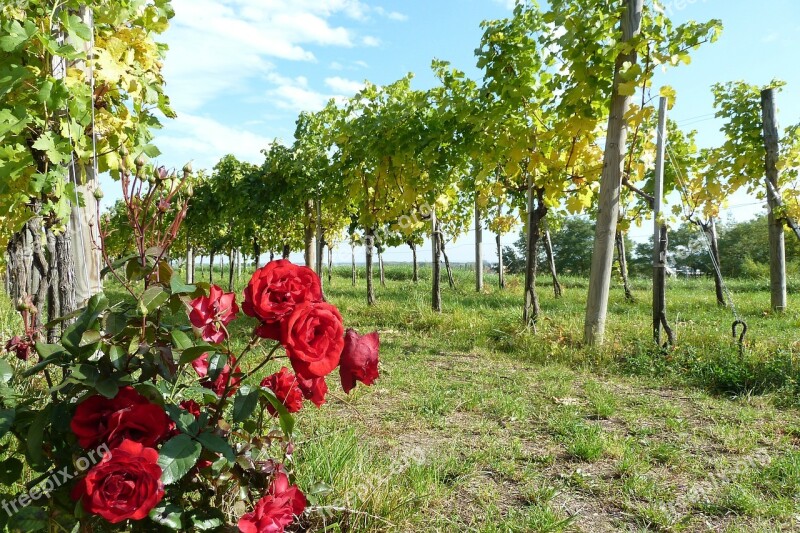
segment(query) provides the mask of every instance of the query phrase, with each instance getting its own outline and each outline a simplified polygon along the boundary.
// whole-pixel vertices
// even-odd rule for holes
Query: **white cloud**
[[[517,0],[493,0],[495,4],[496,3],[502,5],[507,9],[514,9],[514,8],[516,4]]]
[[[343,68],[344,68],[342,64],[336,61],[330,63],[329,68],[332,70],[343,70]]]
[[[364,20],[371,9],[358,0],[173,0],[176,16],[165,37],[170,48],[165,66],[165,76],[174,107],[180,111],[194,112],[220,95],[241,92],[249,80],[265,76],[276,69],[272,60],[280,60],[313,62],[317,59],[308,46],[354,47],[357,43],[351,30],[331,22],[333,16],[340,15],[353,20]]]
[[[362,60],[359,60],[355,62],[355,66],[356,65],[362,68],[369,68],[369,64]]]
[[[181,114],[179,120],[169,122],[165,130],[157,135],[155,142],[175,165],[193,159],[195,169],[205,168],[210,170],[222,156],[232,153],[240,159],[256,163],[264,160],[260,151],[269,147],[272,140],[241,128],[227,126],[211,118],[188,114]]]
[[[408,16],[402,13],[395,11],[389,11],[379,6],[372,9],[379,15],[388,19],[396,21],[404,21],[408,20]]]
[[[336,76],[334,77],[325,78],[325,83],[329,88],[338,93],[352,95],[360,91],[364,88],[364,83]]]
[[[380,45],[380,40],[377,38],[373,36],[364,36],[362,39],[362,44],[366,46],[372,47],[376,47]]]

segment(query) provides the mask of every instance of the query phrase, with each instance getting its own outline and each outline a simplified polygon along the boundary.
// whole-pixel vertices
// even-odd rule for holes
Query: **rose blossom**
[[[328,388],[324,377],[319,377],[307,379],[297,375],[298,385],[303,394],[304,398],[310,401],[320,408],[325,402],[325,396],[328,392]]]
[[[164,495],[164,488],[161,480],[162,470],[157,463],[159,453],[154,449],[129,440],[124,440],[118,447],[106,453],[101,461],[90,470],[86,476],[78,481],[71,494],[74,500],[80,500],[85,510],[90,513],[98,515],[114,525],[127,519],[140,520],[148,516],[149,512],[160,502]]]
[[[377,331],[360,337],[354,329],[348,329],[345,335],[345,343],[340,362],[340,379],[345,393],[349,393],[356,385],[356,381],[360,381],[366,385],[371,385],[378,377],[379,337]]]
[[[280,371],[264,378],[260,385],[273,391],[278,400],[284,405],[289,413],[293,413],[298,411],[302,408],[303,396],[303,391],[299,388],[297,377],[285,367],[281,367]],[[274,416],[278,413],[269,402],[266,407],[270,414]]]
[[[338,365],[344,344],[344,328],[342,318],[336,307],[330,304],[323,302],[319,303],[308,303],[297,306],[289,318],[282,323],[282,340],[295,372],[303,378],[323,377],[328,374]]]
[[[278,471],[275,476],[267,494],[258,501],[253,511],[242,516],[238,523],[239,530],[243,533],[282,533],[285,527],[292,523],[294,516],[298,516],[303,513],[307,504],[304,494],[295,486],[290,484],[288,477],[285,473]]]
[[[322,300],[322,291],[318,276],[308,267],[295,265],[289,261],[281,259],[269,263],[263,267],[256,270],[244,291],[244,300],[242,307],[245,314],[259,319],[263,323],[255,330],[258,336],[280,341],[281,329],[280,323],[290,315],[296,306],[308,302],[317,302]]]
[[[209,292],[209,296],[201,296],[191,301],[192,309],[189,316],[192,326],[200,330],[203,340],[217,344],[227,338],[227,332],[225,328],[236,316],[239,310],[235,300],[235,293],[224,293],[218,285],[212,285]]]
[[[201,408],[199,404],[194,400],[190,399],[188,400],[184,400],[179,403],[179,406],[193,415],[196,419],[200,417],[201,412]]]
[[[19,336],[14,336],[9,340],[5,346],[5,350],[9,353],[14,353],[17,358],[26,362],[31,352],[31,343]]]
[[[162,408],[154,404],[131,387],[127,386],[120,389],[112,400],[101,395],[93,394],[78,404],[70,424],[71,430],[76,436],[81,447],[91,449],[103,443],[115,445],[125,438],[153,446],[168,435],[170,430],[170,420]]]
[[[232,396],[237,390],[241,380],[241,371],[240,367],[236,366],[236,360],[232,355],[217,377],[213,381],[208,377],[209,363],[209,357],[207,352],[192,362],[192,366],[200,378],[202,378],[200,384],[204,387],[210,389],[219,396],[223,394],[230,375],[229,388],[227,396]],[[232,376],[231,365],[235,366]]]

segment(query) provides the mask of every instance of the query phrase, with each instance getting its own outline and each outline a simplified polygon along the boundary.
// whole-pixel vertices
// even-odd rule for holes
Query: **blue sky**
[[[179,117],[167,123],[155,141],[164,153],[160,162],[180,168],[186,160],[194,160],[195,168],[210,167],[227,152],[256,163],[262,159],[260,152],[275,138],[291,142],[298,111],[319,109],[328,98],[354,95],[365,79],[380,85],[414,71],[418,88],[431,86],[430,62],[434,58],[447,60],[477,79],[473,52],[481,37],[480,21],[510,15],[512,0],[172,0],[177,14],[164,38],[171,48],[164,67],[168,92]],[[781,125],[800,122],[800,70],[795,59],[800,46],[800,1],[796,0],[664,0],[665,8],[676,22],[721,18],[726,28],[718,42],[694,52],[691,65],[678,67],[656,77],[656,88],[665,83],[677,88],[677,103],[670,115],[684,127],[698,129],[701,147],[720,143],[719,124],[713,117],[711,83],[741,79],[761,85],[776,77],[788,82],[778,101]],[[760,208],[745,196],[733,198],[728,213],[739,219],[751,218]],[[453,261],[472,261],[471,233],[449,246]],[[409,255],[405,250],[387,251],[386,260],[407,260]],[[647,228],[631,230],[635,239],[647,238]],[[336,254],[336,261],[349,261],[349,248]]]

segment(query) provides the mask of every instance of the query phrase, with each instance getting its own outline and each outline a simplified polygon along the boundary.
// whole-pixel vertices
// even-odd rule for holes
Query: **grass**
[[[738,312],[750,326],[743,355],[730,337],[731,310],[717,308],[710,279],[668,281],[669,319],[678,336],[678,347],[663,352],[651,343],[648,281],[634,280],[635,303],[626,303],[620,286],[612,287],[606,347],[589,349],[581,341],[587,283],[584,279],[564,278],[565,295],[557,301],[541,279],[542,316],[535,335],[520,328],[521,281],[512,275],[504,292],[489,284],[483,294],[475,293],[470,271],[456,271],[457,290],[443,289],[444,313],[430,312],[429,269],[418,285],[410,282],[410,268],[389,267],[386,288],[376,287],[377,305],[367,307],[362,269],[357,287],[351,287],[349,268],[336,269],[326,297],[340,308],[348,326],[381,333],[381,379],[371,388],[359,386],[347,397],[331,375],[329,402],[319,410],[309,406],[298,414],[297,477],[302,489],[313,496],[315,510],[304,523],[311,531],[464,531],[468,532],[649,531],[782,531],[798,527],[800,480],[800,428],[797,356],[800,349],[800,300],[793,286],[786,314],[770,313],[768,287],[763,281],[730,281]],[[253,327],[249,319],[232,323],[234,337]]]

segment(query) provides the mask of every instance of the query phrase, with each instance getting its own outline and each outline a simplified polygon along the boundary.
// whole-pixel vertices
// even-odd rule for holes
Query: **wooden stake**
[[[624,118],[630,106],[631,97],[619,93],[619,85],[623,82],[621,73],[625,63],[636,64],[637,58],[635,51],[628,53],[620,53],[616,60],[611,105],[606,138],[603,169],[600,186],[600,195],[592,260],[587,307],[584,329],[584,341],[591,346],[603,344],[612,270],[616,229],[619,210],[619,201],[627,131],[627,124]],[[626,0],[626,9],[622,21],[622,42],[629,41],[640,32],[643,4],[643,0]]]
[[[779,172],[777,168],[777,164],[779,153],[779,138],[776,108],[773,89],[766,89],[761,92],[761,98],[763,129],[763,136],[766,154],[765,159],[765,166],[768,194],[769,216],[768,214],[769,232],[771,306],[774,311],[779,312],[785,311],[787,306],[787,291],[784,234],[783,220],[777,212],[779,208],[778,198],[776,193],[779,181]]]
[[[475,268],[476,292],[482,292],[484,284],[483,271],[482,230],[482,218],[476,197],[475,208]]]
[[[436,312],[441,312],[442,308],[440,282],[440,272],[439,233],[435,207],[431,207],[431,226],[432,232],[431,236],[432,250],[432,309]]]
[[[667,101],[666,97],[661,97],[659,103],[656,158],[655,166],[653,214],[654,225],[653,276],[653,335],[655,343],[660,346],[662,342],[661,337],[661,326],[666,323],[666,263],[667,239],[667,228],[661,214],[663,194],[664,165],[666,126],[666,111]]]

